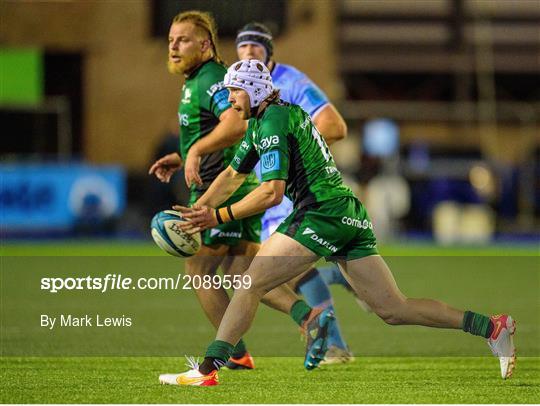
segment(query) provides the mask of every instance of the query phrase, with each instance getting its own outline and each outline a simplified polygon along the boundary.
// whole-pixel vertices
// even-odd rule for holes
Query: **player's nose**
[[[177,51],[178,49],[178,42],[179,41],[173,40],[169,42],[169,50],[173,51]]]

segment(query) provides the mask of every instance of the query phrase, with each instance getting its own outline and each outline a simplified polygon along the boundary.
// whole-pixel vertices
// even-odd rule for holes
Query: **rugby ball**
[[[180,212],[172,210],[166,210],[157,213],[153,218],[151,222],[151,234],[156,244],[164,251],[174,256],[181,257],[188,257],[194,255],[199,251],[201,244],[201,238],[200,233],[190,235],[180,228],[179,224],[185,221]]]

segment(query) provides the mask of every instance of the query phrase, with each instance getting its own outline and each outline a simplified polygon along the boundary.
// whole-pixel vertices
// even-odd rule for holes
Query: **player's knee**
[[[257,286],[256,284],[250,283],[252,284],[242,286],[238,289],[236,289],[234,294],[237,295],[247,295],[254,296],[260,299],[267,293],[261,286]]]
[[[402,316],[402,303],[396,303],[388,306],[380,307],[373,309],[376,314],[386,323],[390,325],[400,325],[404,324],[404,319]]]
[[[380,316],[386,324],[393,325],[400,325],[404,324],[403,319],[396,314],[392,313],[384,313],[384,314]]]

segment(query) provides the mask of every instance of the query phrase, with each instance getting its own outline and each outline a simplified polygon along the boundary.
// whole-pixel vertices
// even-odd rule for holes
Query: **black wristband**
[[[227,206],[227,211],[231,220],[232,221],[236,220],[232,212],[231,206],[229,206],[231,205]]]
[[[215,209],[215,215],[218,222],[218,224],[223,224],[223,221],[219,212],[219,209]]]

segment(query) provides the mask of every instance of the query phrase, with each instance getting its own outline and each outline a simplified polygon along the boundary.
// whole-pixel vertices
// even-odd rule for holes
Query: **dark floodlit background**
[[[187,198],[181,173],[168,187],[145,174],[154,159],[177,148],[177,108],[182,80],[166,71],[167,33],[171,18],[181,10],[196,8],[213,12],[220,26],[220,48],[227,62],[235,61],[234,37],[237,29],[251,20],[263,21],[275,34],[275,58],[305,71],[327,94],[346,119],[349,129],[348,138],[333,147],[334,156],[347,182],[368,206],[381,242],[424,240],[451,245],[482,245],[494,243],[538,243],[540,207],[539,127],[540,115],[540,2],[533,0],[437,0],[199,1],[134,0],[125,2],[85,1],[73,2],[3,1],[1,6],[0,49],[2,91],[0,95],[1,139],[0,227],[2,239],[100,238],[149,240],[148,223],[155,212]]]

